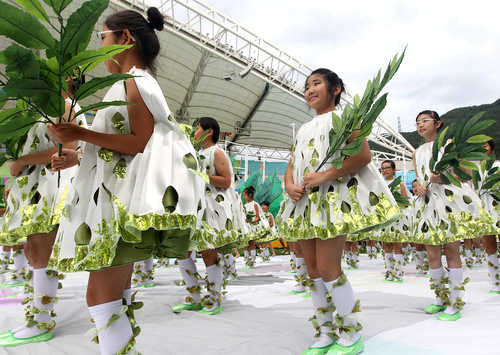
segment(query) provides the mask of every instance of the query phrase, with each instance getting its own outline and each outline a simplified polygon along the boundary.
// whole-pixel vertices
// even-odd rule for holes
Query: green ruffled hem
[[[43,213],[35,218],[34,214],[37,208],[39,207],[38,204],[31,204],[21,209],[20,211],[22,218],[22,225],[8,230],[8,224],[13,214],[7,214],[4,225],[4,229],[0,234],[0,245],[7,245],[11,246],[18,245],[26,241],[29,236],[36,234],[47,234],[57,230],[61,220],[61,212],[64,206],[68,190],[68,186],[67,186],[55,208],[54,213],[50,214],[48,204],[46,197],[42,199],[44,206],[42,209]]]
[[[239,245],[238,238],[239,236],[237,231],[230,230],[232,231],[224,230],[218,231],[218,232],[214,230],[213,234],[204,230],[201,231],[197,230],[192,238],[193,243],[195,247],[199,251],[210,249],[219,249],[224,247],[228,245],[234,245],[235,248]]]
[[[354,207],[349,214],[343,213],[344,222],[337,221],[335,224],[329,223],[324,223],[320,226],[311,225],[309,217],[289,218],[288,222],[277,218],[275,222],[278,227],[279,233],[286,241],[294,242],[299,240],[319,238],[323,240],[334,238],[339,235],[353,235],[386,228],[395,223],[401,218],[402,214],[400,210],[396,205],[392,205],[387,197],[383,192],[379,197],[379,202],[373,206],[368,215],[363,215],[359,210],[359,205],[353,202]],[[329,202],[321,201],[320,208],[330,206]],[[335,210],[328,212],[338,214],[340,207]]]
[[[478,205],[480,216],[475,218],[468,212],[462,211],[460,217],[450,212],[448,216],[450,223],[449,223],[442,220],[439,226],[425,225],[426,230],[422,231],[423,225],[419,228],[422,230],[416,232],[413,236],[408,238],[405,242],[411,242],[430,245],[439,245],[466,239],[471,239],[476,238],[491,232],[491,227],[493,224],[493,219],[482,207]],[[452,233],[452,235],[447,234]]]
[[[115,196],[114,200],[118,208],[119,221],[102,221],[98,231],[93,231],[99,234],[101,238],[91,238],[90,229],[83,223],[73,237],[77,242],[74,258],[60,259],[60,247],[56,241],[48,267],[62,272],[97,271],[110,267],[119,266],[148,259],[152,256],[159,258],[165,257],[186,259],[191,242],[191,237],[196,227],[197,220],[194,215],[182,216],[178,214],[170,214],[160,215],[153,213],[142,216],[137,216],[126,212],[120,201]],[[60,236],[64,238],[64,230]]]

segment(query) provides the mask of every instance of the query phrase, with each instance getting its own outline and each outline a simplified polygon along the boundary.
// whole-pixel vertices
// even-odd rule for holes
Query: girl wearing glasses
[[[90,271],[87,293],[87,303],[97,329],[96,334],[102,354],[133,353],[137,331],[132,311],[141,308],[131,302],[130,283],[133,263],[155,256],[186,258],[191,234],[196,227],[198,205],[204,206],[203,192],[195,174],[190,169],[196,170],[198,166],[194,149],[187,136],[178,126],[170,112],[158,83],[146,70],[155,73],[155,60],[161,48],[155,30],[163,30],[165,20],[157,8],[148,8],[148,21],[140,13],[128,10],[116,13],[107,18],[101,37],[103,45],[134,45],[105,62],[110,73],[128,73],[135,77],[115,83],[104,96],[104,101],[123,100],[134,104],[129,106],[109,107],[98,111],[90,131],[66,124],[54,125],[48,129],[55,140],[62,143],[78,139],[85,141],[79,169],[65,207],[57,240],[51,259],[51,266],[63,272]],[[77,164],[78,153],[65,149],[62,158],[53,157],[53,168],[57,170]]]
[[[429,162],[432,156],[433,143],[443,126],[439,116],[435,111],[426,110],[418,114],[416,119],[417,133],[425,139],[425,143],[413,152],[413,159],[418,181],[415,190],[416,195],[421,196],[415,200],[415,242],[426,244],[429,266],[429,272],[436,297],[433,303],[425,308],[426,312],[432,314],[443,312],[437,319],[444,321],[455,321],[461,317],[460,311],[463,307],[464,303],[461,297],[461,291],[466,282],[462,283],[463,279],[462,264],[459,251],[460,239],[475,237],[475,233],[480,232],[486,224],[492,225],[492,220],[483,209],[479,198],[467,183],[463,183],[461,188],[451,184],[446,185],[441,181],[440,176],[429,170]],[[445,273],[441,260],[443,249],[447,260],[448,278]],[[470,175],[470,170],[464,169]]]
[[[363,351],[364,346],[359,333],[362,328],[358,320],[359,304],[355,299],[353,290],[346,276],[342,271],[341,260],[347,234],[356,234],[384,223],[391,223],[401,215],[392,196],[377,170],[371,162],[371,154],[366,138],[360,153],[345,160],[342,168],[338,169],[329,164],[325,165],[319,172],[315,172],[316,162],[324,160],[329,144],[328,133],[332,128],[332,113],[342,116],[338,110],[341,96],[345,89],[342,81],[337,74],[327,69],[317,69],[306,79],[305,98],[309,106],[315,110],[317,115],[309,122],[303,125],[297,133],[293,150],[293,155],[285,174],[285,187],[287,195],[281,207],[280,230],[287,240],[298,241],[302,250],[310,279],[312,301],[315,314],[311,319],[319,333],[316,340],[302,355],[335,354],[353,355]],[[337,315],[333,317],[332,306],[336,307]],[[338,157],[339,151],[332,159]]]

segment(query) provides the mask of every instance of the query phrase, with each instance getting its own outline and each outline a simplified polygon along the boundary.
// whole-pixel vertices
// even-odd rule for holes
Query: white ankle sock
[[[213,306],[205,306],[204,309],[206,311],[211,311],[219,306],[217,300],[219,300],[219,292],[221,292],[222,282],[223,278],[222,275],[222,271],[220,267],[214,264],[206,268],[208,282],[210,285],[210,298]]]
[[[472,251],[470,249],[466,249],[465,252],[465,254],[467,258],[471,258],[473,257],[472,255]]]
[[[321,324],[328,322],[332,322],[333,316],[331,312],[326,312],[323,316],[316,311],[320,308],[324,308],[328,310],[332,306],[332,302],[327,302],[327,299],[325,295],[327,293],[327,289],[322,279],[318,278],[319,279],[314,279],[314,284],[317,291],[311,291],[311,297],[315,314],[316,314],[317,320],[320,325],[320,335],[319,339],[310,347],[315,348],[324,347],[329,345],[333,343],[333,339],[326,333],[332,331],[332,326],[321,326]]]
[[[390,281],[393,280],[393,276],[392,274],[394,271],[394,265],[392,261],[389,260],[394,258],[394,254],[392,252],[390,253],[386,253],[385,256],[385,262],[387,267],[388,277],[386,280]]]
[[[38,322],[49,322],[52,318],[50,313],[54,308],[54,301],[47,304],[42,304],[42,296],[37,298],[37,294],[43,295],[52,298],[56,297],[58,288],[59,278],[53,276],[50,280],[46,273],[46,267],[41,269],[35,269],[33,273],[34,281],[34,291],[35,297],[33,306],[40,310],[47,310],[49,313],[42,313],[34,315],[34,320]],[[45,333],[48,330],[44,329],[40,330],[35,325],[15,333],[15,338],[27,338]]]
[[[487,257],[488,271],[490,278],[490,279],[493,284],[492,291],[500,291],[500,280],[496,278],[499,274],[499,260],[497,254],[488,254]]]
[[[24,251],[24,249],[20,249],[17,253],[17,254],[14,258],[14,265],[15,271],[16,273],[20,273],[26,266],[27,264],[27,260]]]
[[[462,292],[461,288],[463,279],[463,268],[449,268],[449,274],[450,283],[449,287],[450,289],[450,293],[449,298],[452,303],[460,296]],[[453,314],[459,311],[457,308],[450,306],[446,308],[445,313],[449,314]],[[457,291],[456,288],[459,288]]]
[[[441,282],[442,277],[445,275],[444,269],[445,268],[441,267],[437,269],[429,269],[429,272],[430,276],[433,280],[434,285],[438,286]],[[441,306],[445,303],[444,302],[443,300],[437,297],[436,297],[433,303],[435,305]]]
[[[145,262],[141,261],[139,262],[135,262],[133,267],[132,282],[132,286],[139,286],[143,284],[142,279],[143,279],[144,271],[144,263]]]
[[[301,281],[301,276],[306,275],[307,273],[307,269],[304,258],[296,258],[297,268],[297,276]],[[297,292],[301,292],[305,291],[305,286],[304,286],[300,283],[298,283],[293,289],[293,291]]]
[[[231,253],[224,255],[224,261],[229,273],[232,275],[228,275],[229,279],[231,279],[234,277],[232,276],[236,271],[236,266],[234,262],[234,257]]]
[[[186,258],[188,259],[178,260],[178,262],[180,271],[187,288],[193,287],[194,286],[198,286],[198,279],[193,275],[198,272],[195,264],[192,258]],[[190,297],[194,299],[196,303],[200,302],[201,298],[200,293],[189,293]]]
[[[336,308],[339,316],[342,317],[351,314],[356,302],[353,291],[348,279],[344,285],[336,287],[332,289],[333,284],[337,282],[338,279],[331,281],[325,283],[327,290],[332,290],[332,300],[333,304]],[[348,333],[341,333],[338,342],[341,345],[345,346],[349,346],[356,342],[360,338],[359,332],[350,332]],[[344,318],[344,325],[354,325],[358,323],[356,317],[352,318]]]
[[[402,254],[395,254],[396,265],[394,265],[394,271],[396,275],[399,280],[403,280],[402,279],[404,273],[403,271],[404,259],[404,255]]]
[[[417,251],[417,264],[419,267],[419,269],[423,271],[424,261],[424,251]]]
[[[103,355],[112,355],[116,354],[129,343],[132,337],[132,328],[129,320],[126,314],[123,314],[117,319],[106,329],[100,332],[98,336],[101,353]],[[89,307],[89,310],[97,328],[101,327],[105,327],[113,314],[120,315],[123,304],[121,299],[119,300],[113,301]]]

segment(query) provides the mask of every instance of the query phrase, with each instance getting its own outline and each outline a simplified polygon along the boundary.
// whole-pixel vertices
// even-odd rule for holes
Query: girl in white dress
[[[434,111],[427,110],[418,114],[416,120],[417,133],[427,141],[413,153],[414,166],[419,184],[415,187],[415,192],[420,197],[416,199],[415,204],[416,231],[413,242],[426,244],[432,288],[436,295],[435,301],[425,308],[426,312],[432,314],[444,311],[437,319],[445,321],[455,321],[461,317],[460,311],[463,307],[464,303],[461,297],[461,292],[467,280],[463,283],[463,274],[459,248],[461,239],[474,237],[482,234],[487,225],[491,225],[493,221],[481,206],[481,202],[468,183],[463,183],[461,188],[452,184],[444,185],[439,176],[430,171],[429,162],[432,156],[433,144],[442,125],[439,115]],[[447,277],[442,264],[442,254],[444,248],[449,273]],[[469,174],[470,170],[462,169]]]
[[[8,336],[0,338],[0,346],[14,346],[51,340],[55,324],[53,311],[60,279],[62,275],[47,268],[61,217],[61,211],[65,201],[70,183],[76,172],[76,167],[63,171],[58,179],[58,174],[52,171],[50,166],[52,155],[58,151],[57,142],[49,137],[45,122],[37,122],[28,132],[23,151],[23,156],[11,163],[10,168],[11,175],[17,177],[9,180],[10,192],[7,209],[1,224],[0,244],[18,245],[24,243],[29,266],[27,268],[25,293],[29,295],[26,300],[28,304],[27,309],[26,324],[3,334]],[[87,124],[83,115],[72,117],[81,108],[77,103],[71,113],[71,99],[68,95],[74,95],[74,87],[70,77],[65,80],[68,85],[68,92],[62,92],[66,105],[63,119],[70,126],[86,129]],[[66,149],[74,149],[79,147],[81,143],[72,138],[62,146]],[[26,267],[26,259],[23,254],[17,254],[16,258],[23,257]],[[79,80],[85,81],[82,76]]]
[[[268,224],[261,207],[258,203],[253,200],[253,197],[255,193],[255,189],[252,185],[243,190],[243,198],[246,203],[244,206],[246,217],[246,222],[250,231],[251,236],[247,247],[245,247],[246,267],[245,269],[254,269],[256,258],[256,241],[266,236],[267,233],[270,233]]]
[[[103,30],[99,35],[104,47],[116,44],[133,46],[106,61],[107,70],[112,73],[130,74],[135,76],[114,84],[104,97],[104,101],[127,101],[133,104],[128,106],[112,106],[98,111],[90,130],[64,124],[49,127],[50,134],[59,142],[78,140],[85,141],[79,169],[69,193],[49,266],[62,271],[90,271],[87,293],[87,303],[96,327],[100,349],[103,354],[129,353],[133,351],[138,330],[133,319],[133,310],[139,308],[132,304],[130,286],[132,267],[134,262],[148,259],[152,256],[186,257],[191,237],[197,225],[198,206],[203,204],[200,180],[193,171],[198,169],[196,153],[185,133],[180,129],[172,116],[158,83],[145,69],[155,73],[155,60],[161,48],[155,30],[163,30],[164,20],[158,9],[148,8],[148,21],[140,13],[129,10],[116,13],[106,19]],[[53,169],[60,169],[77,164],[80,154],[65,149],[62,157],[53,156]]]
[[[365,349],[359,333],[362,328],[358,321],[356,314],[360,311],[351,286],[341,268],[341,259],[347,234],[355,234],[391,223],[401,215],[393,197],[376,168],[371,162],[371,154],[366,138],[360,153],[344,160],[342,169],[338,169],[327,163],[318,173],[315,166],[324,159],[329,145],[328,132],[333,128],[332,119],[332,111],[340,117],[341,113],[336,110],[340,102],[340,94],[345,91],[342,80],[333,72],[327,69],[318,69],[307,78],[305,89],[305,98],[308,105],[316,111],[317,115],[309,122],[303,125],[297,134],[293,150],[293,155],[285,174],[285,188],[288,195],[282,205],[279,218],[275,221],[287,241],[299,241],[305,260],[311,284],[311,293],[315,315],[312,319],[314,327],[319,330],[319,339],[302,354],[356,354]],[[337,314],[335,319],[331,310],[335,307]],[[331,159],[337,158],[341,153],[337,152]]]

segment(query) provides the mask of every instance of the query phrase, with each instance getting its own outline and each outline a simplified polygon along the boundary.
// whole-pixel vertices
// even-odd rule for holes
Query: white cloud
[[[347,84],[351,93],[362,93],[366,83],[380,68],[384,68],[392,57],[408,45],[405,59],[399,71],[386,89],[390,92],[386,109],[382,116],[393,125],[397,127],[397,117],[401,116],[403,131],[413,130],[413,122],[417,113],[425,109],[433,109],[443,114],[453,108],[494,102],[500,97],[500,73],[498,66],[500,56],[498,16],[500,8],[499,1],[477,1],[473,2],[431,1],[427,0],[415,2],[391,0],[340,1],[324,0],[311,1],[297,0],[278,1],[266,0],[242,1],[210,0],[209,5],[313,68],[326,67],[336,71]]]

